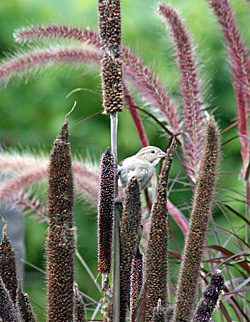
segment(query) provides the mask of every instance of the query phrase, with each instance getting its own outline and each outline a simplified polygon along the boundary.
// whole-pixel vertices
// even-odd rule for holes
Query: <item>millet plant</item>
[[[9,213],[32,213],[33,217],[48,223],[47,237],[45,245],[47,304],[44,315],[48,321],[141,321],[169,321],[173,322],[200,321],[210,321],[216,308],[216,321],[250,321],[249,299],[250,279],[248,230],[249,226],[249,154],[248,115],[250,104],[250,61],[247,48],[238,29],[234,13],[228,0],[206,0],[221,27],[228,51],[227,55],[236,99],[237,120],[227,128],[220,130],[215,119],[223,119],[223,115],[218,115],[208,107],[201,82],[199,65],[189,33],[179,13],[171,6],[165,3],[158,4],[156,11],[166,26],[174,48],[176,62],[179,72],[179,95],[181,102],[179,107],[159,81],[151,67],[122,43],[120,1],[98,0],[99,31],[81,27],[51,24],[35,25],[14,31],[15,40],[25,46],[23,50],[5,58],[0,65],[0,78],[4,85],[10,80],[58,63],[78,69],[90,64],[100,71],[102,94],[102,118],[110,118],[110,145],[100,158],[99,170],[88,162],[76,158],[72,160],[69,135],[70,118],[78,107],[74,107],[65,117],[65,121],[55,141],[49,158],[34,156],[30,153],[13,152],[3,146],[0,155],[0,166],[2,182],[0,186],[0,211],[4,225],[0,247],[0,321],[38,321],[28,296],[23,290],[25,285],[16,270],[14,243],[8,236],[8,230],[15,225],[15,219],[8,220]],[[148,188],[142,191],[136,177],[132,178],[124,190],[118,187],[117,178],[118,150],[117,141],[119,137],[118,119],[128,109],[142,147],[150,145],[145,123],[150,122],[164,138],[166,156],[162,161]],[[79,239],[73,215],[74,206],[80,207],[86,197],[97,209],[98,235],[98,250],[93,254],[102,280],[99,282],[77,249],[81,242],[88,244],[89,238]],[[218,161],[228,157],[220,152],[223,146],[236,141],[240,142],[242,169],[240,176],[245,192],[232,191],[230,198],[223,200],[223,190],[218,183],[218,177],[229,174]],[[75,255],[85,268],[99,292],[98,299],[93,299],[91,294],[82,293],[76,282]],[[185,191],[187,187],[193,191],[192,207],[171,202],[171,193]],[[212,217],[213,210],[227,219],[229,214],[235,216],[239,223],[236,228],[229,220],[230,229],[220,226]],[[40,197],[39,183],[46,179],[48,184],[46,205]],[[185,237],[183,251],[179,251],[175,230]],[[238,127],[238,136],[224,139],[223,135],[234,127]],[[231,201],[244,203],[245,213],[239,212],[237,207],[231,205]],[[172,161],[180,171],[173,177],[171,173]],[[86,208],[80,216],[87,216]],[[95,130],[87,135],[95,135]]]

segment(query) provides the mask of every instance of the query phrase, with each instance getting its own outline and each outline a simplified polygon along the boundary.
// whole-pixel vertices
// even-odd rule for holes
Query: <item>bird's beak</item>
[[[168,156],[168,154],[162,151],[157,155],[161,158]]]

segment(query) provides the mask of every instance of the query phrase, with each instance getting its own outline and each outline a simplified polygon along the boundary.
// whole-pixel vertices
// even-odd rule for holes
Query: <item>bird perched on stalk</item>
[[[167,153],[164,152],[160,149],[156,147],[152,146],[148,146],[141,149],[138,153],[133,156],[127,158],[120,162],[119,166],[118,164],[117,174],[119,178],[117,183],[125,189],[127,184],[133,176],[137,177],[141,187],[141,190],[144,190],[147,186],[154,172],[154,168],[161,158],[166,157]]]

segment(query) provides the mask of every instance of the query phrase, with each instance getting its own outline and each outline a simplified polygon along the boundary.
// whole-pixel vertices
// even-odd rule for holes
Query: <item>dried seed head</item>
[[[3,229],[3,237],[1,241],[0,248],[0,276],[6,288],[7,289],[14,304],[16,303],[17,285],[16,269],[15,260],[15,253],[10,241],[6,233],[7,226],[6,222],[5,225]]]
[[[104,112],[105,114],[117,112],[121,112],[123,109],[123,98],[122,75],[122,64],[121,60],[116,59],[112,59],[108,54],[105,54],[102,60],[102,82],[103,102]]]
[[[99,187],[98,210],[98,268],[101,274],[109,274],[111,267],[112,245],[113,218],[114,214],[114,204],[116,181],[116,171],[115,167],[116,163],[114,155],[111,153],[109,148],[107,148],[106,152],[102,155],[100,164],[99,179]]]
[[[175,310],[174,311],[174,320],[179,321],[190,320],[194,304],[200,270],[200,264],[202,259],[203,247],[206,234],[208,219],[211,209],[212,198],[215,184],[216,172],[219,155],[220,144],[219,143],[219,133],[216,122],[213,117],[208,116],[206,123],[206,130],[204,154],[202,159],[197,186],[196,187],[194,197],[193,207],[190,220],[189,230],[186,238],[183,257],[181,264],[180,272],[177,289]]]
[[[224,284],[224,278],[220,271],[219,270],[211,276],[210,282],[204,291],[203,295],[198,304],[195,312],[194,315],[192,322],[209,322],[211,319],[212,314],[217,307],[220,300],[220,298],[223,292]]]
[[[73,180],[71,159],[70,150],[70,146],[68,142],[69,133],[68,130],[68,121],[65,121],[58,137],[55,141],[50,157],[49,173],[48,192],[48,205],[47,209],[48,215],[51,221],[54,221],[55,224],[60,225],[67,223],[70,229],[72,226],[72,218],[73,196]]]
[[[1,302],[0,309],[0,321],[11,322],[18,322],[17,314],[14,303],[13,302],[7,289],[6,288],[4,283],[1,277],[0,278],[0,304]]]
[[[48,292],[48,322],[57,320],[64,321],[73,321],[73,296],[74,269],[73,265],[74,259],[74,236],[72,208],[73,206],[73,181],[70,150],[68,139],[68,121],[66,120],[55,143],[50,156],[49,176],[48,199],[48,208],[49,226],[46,251],[47,251],[47,270]]]
[[[134,255],[132,262],[130,284],[131,282],[130,289],[130,320],[133,321],[133,317],[137,308],[138,301],[139,295],[141,291],[143,282],[143,255],[139,252],[139,248],[138,251],[136,255]]]
[[[167,186],[169,173],[176,146],[176,145],[173,141],[168,151],[168,155],[163,162],[157,188],[156,200],[152,208],[150,228],[146,259],[146,279],[148,284],[147,291],[148,292],[146,306],[146,322],[151,321],[153,316],[153,310],[157,305],[159,298],[164,307],[166,306],[167,286],[168,252],[167,254],[168,240],[167,217],[168,217],[167,208]]]
[[[17,300],[17,306],[20,317],[22,322],[35,322],[37,321],[35,315],[31,306],[28,294],[24,293],[22,289],[20,281],[18,281]]]
[[[120,312],[120,321],[123,322],[126,320],[126,313],[128,305],[130,285],[131,265],[132,261],[137,245],[138,238],[141,221],[141,211],[140,190],[140,186],[138,181],[136,177],[133,177],[127,185],[125,192],[125,200],[121,228],[121,234],[120,241],[121,239],[120,256],[120,301],[121,305]]]
[[[99,23],[99,29],[100,37],[105,49],[109,52],[112,57],[117,58],[121,57],[121,25],[120,4],[120,0],[110,0],[104,1],[100,0],[98,1]]]

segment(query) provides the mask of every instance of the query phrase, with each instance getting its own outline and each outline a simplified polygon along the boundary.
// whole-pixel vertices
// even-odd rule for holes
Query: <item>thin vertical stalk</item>
[[[113,242],[114,247],[113,250],[114,254],[113,255],[113,322],[119,322],[120,318],[120,203],[115,203],[114,225]],[[115,157],[117,163],[117,137],[118,117],[118,113],[116,112],[110,114],[110,118],[111,140],[111,150]],[[115,197],[119,196],[118,195],[118,191],[117,178],[116,183]]]
[[[118,120],[118,116],[117,112],[110,114],[110,118],[111,136],[111,150],[114,155],[116,160],[117,160],[117,134]]]

